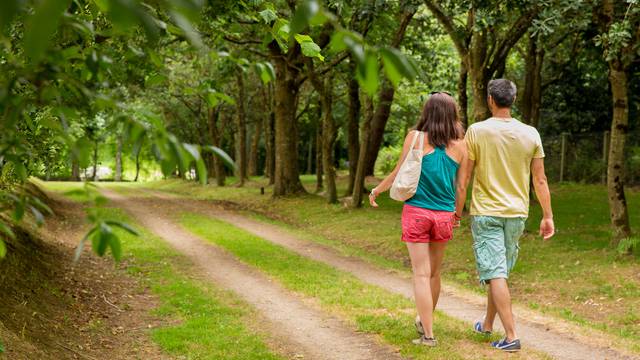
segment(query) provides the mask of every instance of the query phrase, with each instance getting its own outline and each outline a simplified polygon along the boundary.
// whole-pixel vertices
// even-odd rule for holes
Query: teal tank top
[[[447,155],[444,147],[435,147],[434,151],[424,156],[422,160],[420,180],[415,195],[404,203],[417,207],[440,211],[455,211],[455,204],[456,188],[455,181],[459,164]]]

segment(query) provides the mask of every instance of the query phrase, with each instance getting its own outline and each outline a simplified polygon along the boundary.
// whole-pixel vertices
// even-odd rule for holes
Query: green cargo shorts
[[[486,284],[488,280],[499,278],[507,279],[511,270],[515,265],[518,256],[519,248],[518,242],[524,230],[526,218],[522,217],[511,218],[488,216],[473,216],[471,225],[473,241],[473,245],[479,277],[481,284]]]

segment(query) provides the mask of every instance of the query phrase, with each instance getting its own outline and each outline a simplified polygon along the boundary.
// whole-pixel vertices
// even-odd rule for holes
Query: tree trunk
[[[208,126],[209,134],[211,145],[217,147],[221,147],[221,139],[218,121],[220,118],[221,107],[217,107],[219,108],[209,110],[208,115]],[[219,157],[212,153],[212,161],[215,174],[216,178],[216,184],[221,187],[225,185],[226,178],[226,174],[223,162]]]
[[[332,111],[332,107],[333,103],[332,99],[333,85],[331,74],[327,74],[323,80],[314,75],[312,61],[308,60],[308,65],[310,72],[310,78],[315,89],[318,93],[320,98],[321,111],[322,115],[322,163],[325,174],[325,180],[327,192],[327,198],[329,203],[337,203],[336,175],[336,171],[334,163],[334,147],[337,133]]]
[[[349,197],[353,192],[354,184],[358,161],[359,153],[359,133],[360,111],[361,105],[359,95],[359,86],[355,77],[351,77],[348,84],[348,94],[349,98],[348,109],[348,129],[348,150],[349,172],[348,184],[346,193]],[[355,72],[355,61],[351,61],[350,66],[350,71],[353,75]]]
[[[465,129],[468,127],[468,107],[467,84],[468,75],[467,64],[467,59],[461,59],[460,64],[460,70],[457,87],[458,91],[458,101],[460,108],[460,115],[461,121]]]
[[[258,176],[258,163],[259,147],[260,139],[262,135],[262,121],[256,121],[255,128],[251,144],[250,154],[249,158],[248,169],[250,176]]]
[[[246,127],[245,100],[245,93],[244,76],[242,72],[239,70],[236,77],[238,89],[238,96],[236,110],[236,134],[235,138],[236,160],[236,167],[237,171],[236,175],[238,179],[238,186],[243,186],[247,175]]]
[[[378,98],[379,102],[371,123],[371,138],[367,150],[365,168],[366,175],[373,175],[375,164],[382,142],[385,128],[388,121],[395,92],[394,88],[388,81],[384,81],[380,90]],[[416,12],[417,7],[410,6],[402,10],[398,24],[398,28],[390,45],[395,48],[399,47],[406,33],[407,28]]]
[[[474,32],[471,42],[470,57],[469,61],[470,67],[469,72],[471,79],[473,91],[473,122],[483,121],[491,116],[487,102],[487,85],[489,81],[485,61],[487,53],[486,30]]]
[[[272,59],[275,64],[276,73],[275,88],[275,177],[273,193],[274,197],[306,192],[299,178],[297,132],[296,107],[299,90],[298,77],[300,71],[290,65],[287,57],[283,56],[277,43],[271,42],[270,48],[273,55]],[[288,52],[296,51],[293,47]]]
[[[80,181],[80,171],[79,164],[78,160],[74,158],[73,160],[72,158],[72,167],[71,180],[74,181]]]
[[[135,175],[134,182],[137,182],[139,178],[140,168],[140,154],[141,150],[140,150],[136,153],[135,164]]]
[[[368,146],[365,159],[365,175],[369,176],[374,174],[374,170],[377,157],[383,141],[384,131],[390,115],[392,102],[395,94],[395,90],[391,84],[386,80],[383,84],[378,96],[379,101],[370,124],[370,138],[368,142]]]
[[[265,176],[267,176],[269,180],[269,185],[273,185],[275,180],[275,139],[274,135],[275,131],[275,115],[273,111],[270,111],[265,119]]]
[[[529,39],[525,64],[525,84],[521,101],[523,116],[523,122],[531,125],[537,127],[539,122],[541,101],[542,85],[542,69],[544,58],[544,50],[539,41],[539,36]]]
[[[306,174],[313,174],[313,165],[314,155],[313,150],[315,142],[313,135],[312,134],[308,142],[307,166]]]
[[[99,143],[96,139],[94,146],[93,163],[93,171],[92,178],[94,182],[97,181],[97,175],[98,155],[98,151]]]
[[[614,236],[613,241],[615,245],[622,239],[630,236],[631,232],[624,188],[624,151],[627,131],[628,129],[628,114],[629,110],[628,101],[628,92],[627,75],[624,69],[617,65],[617,61],[611,61],[609,65],[610,69],[609,75],[609,79],[612,91],[613,113],[613,118],[611,126],[610,145],[608,160],[607,183],[611,223],[614,230]]]
[[[114,180],[117,182],[122,181],[122,170],[123,172],[122,163],[122,154],[123,144],[122,135],[118,133],[117,138],[117,144],[115,162],[115,173]]]
[[[360,148],[359,157],[354,184],[354,188],[352,196],[352,200],[351,207],[358,208],[362,207],[362,202],[363,194],[365,191],[365,180],[366,176],[365,171],[365,165],[366,149],[368,148],[370,137],[370,128],[373,117],[373,100],[367,96],[365,102],[365,115],[361,131]]]
[[[319,119],[316,132],[316,142],[315,146],[316,150],[316,188],[315,192],[318,193],[324,190],[323,179],[324,174],[323,173],[322,148],[322,135],[323,137],[322,128],[322,124],[320,119]]]

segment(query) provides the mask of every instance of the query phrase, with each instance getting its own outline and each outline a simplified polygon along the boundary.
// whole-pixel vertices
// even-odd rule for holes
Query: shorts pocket
[[[490,249],[488,248],[488,244],[484,241],[474,242],[473,246],[477,264],[478,269],[480,272],[488,270],[492,267],[492,258]]]
[[[452,239],[453,233],[453,222],[449,219],[447,220],[440,220],[436,222],[434,238],[438,240],[447,241]]]

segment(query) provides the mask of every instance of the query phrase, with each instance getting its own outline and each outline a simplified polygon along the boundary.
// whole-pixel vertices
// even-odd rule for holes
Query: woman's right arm
[[[391,187],[400,168],[408,152],[416,132],[414,129],[407,134],[405,138],[401,155],[398,162],[395,167],[393,171],[379,184],[374,188],[372,190],[369,196],[370,205],[374,207],[379,207],[375,200],[378,195],[386,191]]]

